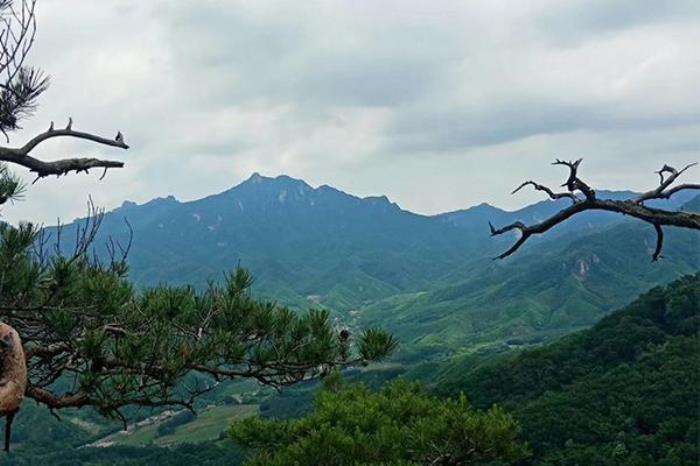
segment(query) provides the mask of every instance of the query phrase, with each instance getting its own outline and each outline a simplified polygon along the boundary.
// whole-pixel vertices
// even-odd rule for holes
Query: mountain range
[[[406,345],[404,357],[451,351],[497,345],[534,342],[592,324],[604,314],[624,304],[649,287],[700,269],[698,232],[668,231],[664,261],[652,264],[649,259],[655,232],[647,225],[604,212],[586,212],[531,241],[515,256],[499,262],[491,259],[510,244],[514,237],[489,237],[488,222],[500,225],[518,220],[529,223],[543,219],[563,207],[566,201],[542,201],[511,212],[485,204],[429,217],[404,210],[384,196],[359,198],[326,185],[314,188],[303,181],[286,176],[271,178],[256,173],[239,185],[221,193],[190,202],[180,202],[173,197],[159,198],[141,205],[129,202],[106,214],[96,244],[112,237],[125,241],[125,217],[134,230],[134,242],[129,258],[131,277],[139,287],[162,283],[204,286],[238,264],[250,269],[256,279],[255,292],[295,308],[324,307],[333,311],[339,319],[358,325],[380,325],[396,333]],[[690,194],[655,203],[673,210],[692,205]],[[616,199],[632,198],[633,192],[599,192],[598,196]],[[64,226],[69,239],[80,220]]]

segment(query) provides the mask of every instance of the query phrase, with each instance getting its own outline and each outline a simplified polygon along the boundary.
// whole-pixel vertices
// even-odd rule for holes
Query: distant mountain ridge
[[[179,202],[173,195],[157,198],[140,205],[130,201],[125,201],[122,206],[111,212],[115,213],[139,207],[154,206],[161,207],[170,204],[201,204],[209,202],[219,202],[234,199],[241,203],[236,205],[243,211],[247,202],[249,208],[259,208],[270,207],[275,204],[295,203],[302,202],[313,207],[318,199],[340,199],[362,201],[399,209],[398,205],[389,201],[386,196],[374,196],[360,197],[349,194],[327,185],[322,185],[316,188],[312,187],[303,180],[284,175],[280,175],[276,177],[268,177],[255,172],[250,177],[234,187],[217,194],[210,195],[200,199],[186,202]]]
[[[323,306],[337,312],[344,320],[388,327],[417,348],[452,348],[517,339],[527,341],[593,324],[599,317],[649,287],[700,269],[694,250],[699,238],[694,232],[670,230],[667,239],[667,259],[651,267],[648,246],[654,235],[647,225],[605,212],[586,212],[528,243],[515,257],[495,262],[490,259],[509,245],[513,237],[489,237],[488,221],[498,225],[520,220],[529,223],[541,220],[564,206],[564,202],[542,201],[511,212],[484,204],[454,212],[430,216],[408,212],[384,196],[360,198],[325,185],[314,188],[303,181],[286,176],[271,178],[256,174],[229,190],[194,201],[181,202],[172,197],[158,198],[141,205],[129,202],[106,214],[98,243],[109,235],[122,239],[126,232],[122,219],[127,216],[135,234],[130,260],[132,279],[140,286],[162,283],[204,285],[239,264],[249,268],[256,278],[256,293],[295,307]],[[679,196],[657,204],[670,209],[679,209],[689,196]],[[598,192],[599,196],[619,199],[634,196],[632,192]]]
[[[128,202],[105,216],[101,236],[124,237],[123,217],[127,217],[135,232],[134,246],[131,254],[132,276],[137,283],[144,285],[164,282],[203,285],[209,280],[220,278],[223,271],[241,264],[253,270],[262,293],[289,303],[305,306],[321,297],[322,304],[339,309],[351,307],[363,301],[390,295],[418,284],[424,284],[458,265],[468,253],[478,247],[458,228],[429,217],[405,211],[384,196],[359,198],[325,185],[314,189],[303,181],[285,176],[270,178],[256,174],[230,190],[190,202],[180,202],[172,197],[159,198],[141,205]]]
[[[110,213],[121,213],[137,208],[167,207],[178,204],[190,204],[234,196],[247,196],[259,208],[261,199],[265,199],[268,204],[275,200],[283,205],[289,195],[291,201],[309,201],[311,206],[315,195],[328,193],[339,198],[346,197],[361,201],[374,202],[409,212],[390,200],[386,195],[361,197],[350,194],[325,184],[314,188],[303,180],[284,175],[270,177],[254,172],[249,178],[231,188],[220,193],[207,196],[193,201],[181,202],[172,195],[155,198],[140,205],[126,199],[121,206]],[[515,210],[502,209],[485,202],[467,208],[431,215],[412,213],[424,217],[437,218],[461,226],[479,220],[490,221],[494,223],[500,220],[507,221],[514,219],[539,221],[567,205],[569,200],[543,200]],[[651,201],[647,205],[676,209],[696,197],[696,193],[686,191],[677,194],[670,199]],[[602,198],[619,200],[632,198],[639,194],[632,191],[615,191],[601,190],[596,193]]]
[[[303,180],[284,175],[273,177],[264,176],[256,171],[246,180],[228,190],[193,201],[180,202],[173,195],[157,198],[140,205],[130,201],[124,201],[123,205],[109,213],[127,215],[138,211],[139,215],[161,213],[177,206],[197,206],[210,204],[205,208],[212,208],[230,209],[232,200],[242,213],[247,209],[257,211],[264,211],[286,205],[315,207],[318,202],[327,207],[335,201],[346,205],[338,205],[333,207],[346,207],[349,201],[360,204],[377,206],[381,209],[402,211],[419,217],[435,219],[467,230],[483,238],[489,237],[488,222],[495,225],[506,224],[518,220],[528,223],[538,222],[567,206],[569,201],[564,199],[555,201],[543,200],[515,210],[506,210],[491,205],[485,202],[468,208],[432,215],[418,214],[404,209],[384,195],[360,197],[345,192],[325,184],[314,188]],[[581,228],[590,228],[614,223],[620,219],[619,215],[606,212],[587,212],[571,219],[566,223],[554,229],[553,235]],[[671,199],[651,201],[646,204],[657,207],[671,209],[678,209],[697,195],[693,192],[687,191],[676,194]],[[632,191],[610,191],[602,190],[597,192],[599,197],[619,200],[632,198],[639,194]],[[489,240],[493,244],[501,238]]]

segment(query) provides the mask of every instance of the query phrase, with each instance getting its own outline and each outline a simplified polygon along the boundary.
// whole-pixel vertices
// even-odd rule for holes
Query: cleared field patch
[[[257,405],[249,404],[245,405],[222,405],[209,407],[201,411],[195,419],[185,424],[176,427],[173,432],[160,436],[158,430],[160,423],[140,427],[131,432],[113,436],[109,440],[118,445],[143,446],[152,444],[162,446],[169,446],[181,443],[197,443],[206,441],[215,440],[219,437],[220,433],[228,429],[233,420],[241,419],[255,414],[259,411]]]

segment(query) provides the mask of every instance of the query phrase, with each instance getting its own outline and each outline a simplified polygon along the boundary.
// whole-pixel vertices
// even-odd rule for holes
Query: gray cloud
[[[67,219],[80,215],[89,192],[101,204],[111,208],[128,199],[140,202],[170,193],[187,200],[226,189],[257,171],[270,175],[289,174],[318,185],[327,183],[361,195],[386,194],[404,207],[423,212],[444,211],[486,201],[511,208],[536,199],[535,193],[512,198],[507,193],[523,179],[539,176],[554,184],[561,174],[547,165],[553,157],[585,156],[585,175],[606,187],[644,189],[656,181],[650,173],[664,162],[679,165],[696,160],[700,143],[700,95],[696,89],[700,76],[700,5],[697,1],[639,2],[633,0],[498,2],[360,1],[277,2],[154,0],[40,0],[39,35],[32,60],[53,75],[52,85],[37,114],[12,141],[17,144],[52,121],[64,121],[71,114],[79,128],[111,134],[119,128],[134,148],[125,153],[70,141],[56,141],[42,149],[41,156],[94,155],[123,158],[128,166],[99,182],[96,175],[46,180],[31,186],[25,201],[2,210],[5,218],[53,221],[57,215]]]
[[[406,112],[395,120],[388,132],[387,153],[397,153],[409,151],[450,152],[468,148],[506,143],[533,136],[581,131],[588,131],[602,135],[611,132],[635,134],[642,131],[700,124],[700,109],[674,112],[667,114],[626,107],[625,103],[607,106],[582,102],[575,104],[557,104],[545,101],[513,99],[507,103],[495,103],[491,108],[479,109],[457,108],[449,110],[422,109]],[[692,140],[685,143],[698,147],[698,143]]]
[[[700,4],[693,0],[678,0],[670,2],[641,2],[637,0],[592,0],[587,2],[567,2],[549,3],[541,10],[536,23],[537,28],[553,41],[565,46],[574,45],[584,40],[589,40],[603,34],[614,34],[627,29],[664,24],[677,24],[687,21],[692,24],[700,13]]]

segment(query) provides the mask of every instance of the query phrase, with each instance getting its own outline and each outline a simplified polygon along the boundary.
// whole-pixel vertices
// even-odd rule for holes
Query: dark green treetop
[[[254,456],[249,459],[249,465],[286,465],[295,464],[332,466],[365,464],[410,465],[428,464],[457,465],[512,464],[528,456],[528,448],[519,438],[519,425],[513,418],[497,406],[485,411],[474,410],[463,395],[456,399],[443,399],[425,394],[419,385],[401,380],[390,382],[379,391],[374,391],[361,384],[343,386],[336,375],[330,375],[324,384],[324,388],[316,396],[313,412],[301,419],[279,420],[255,417],[246,419],[232,426],[231,435],[236,442],[253,450]]]

